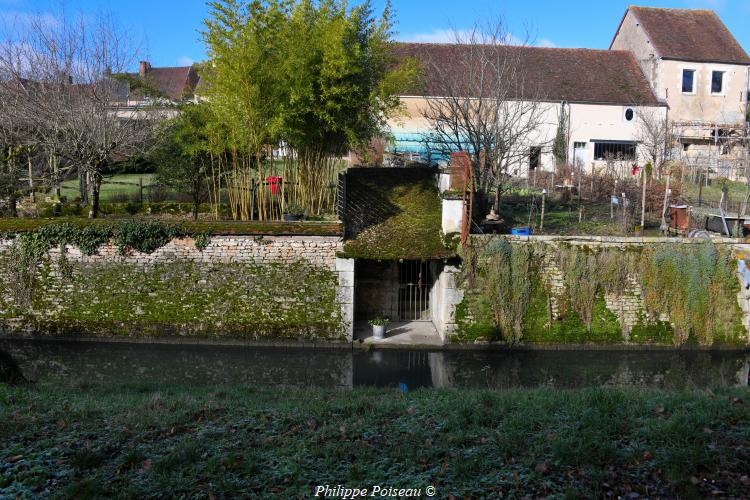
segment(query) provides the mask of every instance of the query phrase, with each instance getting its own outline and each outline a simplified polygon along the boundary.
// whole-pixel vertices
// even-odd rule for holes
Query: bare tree
[[[150,135],[151,123],[149,111],[138,107],[118,107],[126,93],[125,84],[112,76],[126,71],[138,56],[127,37],[118,29],[110,18],[103,16],[92,20],[87,16],[72,20],[62,15],[51,24],[46,16],[34,17],[20,28],[6,31],[0,44],[0,74],[4,83],[4,90],[15,102],[13,109],[4,109],[2,113],[24,130],[26,144],[45,149],[57,183],[62,175],[59,169],[61,163],[78,170],[86,178],[90,196],[90,218],[99,215],[99,193],[104,173],[113,162],[142,151]]]
[[[638,107],[635,135],[635,139],[640,144],[640,148],[644,155],[647,162],[650,162],[658,178],[662,177],[664,164],[672,158],[675,145],[675,141],[669,124],[666,115],[652,108]]]
[[[519,166],[528,160],[530,141],[543,123],[550,104],[545,104],[539,88],[527,77],[523,61],[524,42],[516,46],[508,44],[515,39],[506,31],[502,20],[474,27],[470,32],[454,32],[454,43],[440,46],[426,46],[419,58],[423,61],[433,97],[426,100],[425,109],[421,110],[431,129],[425,138],[433,151],[446,156],[453,152],[467,151],[471,158],[474,183],[472,190],[488,194],[494,190],[493,210],[498,212],[503,180],[510,174],[519,173]],[[537,140],[533,146],[541,146]]]

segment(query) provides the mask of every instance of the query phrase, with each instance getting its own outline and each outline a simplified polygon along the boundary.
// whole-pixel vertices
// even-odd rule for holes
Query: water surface
[[[480,388],[498,389],[543,387],[574,388],[597,386],[653,387],[666,389],[703,388],[748,385],[749,353],[742,351],[600,351],[559,351],[525,350],[491,351],[423,351],[387,350],[373,351],[309,348],[59,341],[59,340],[0,340],[0,347],[15,358],[27,379],[75,384],[115,383],[152,385],[182,383],[194,385],[241,384],[257,387],[280,386],[313,387],[350,387],[354,386]]]

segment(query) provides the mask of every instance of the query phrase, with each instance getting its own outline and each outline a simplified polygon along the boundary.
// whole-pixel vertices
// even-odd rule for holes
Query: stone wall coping
[[[472,235],[472,237],[489,238],[502,236],[512,241],[518,241],[531,242],[535,241],[548,242],[598,243],[637,244],[672,243],[695,244],[704,242],[708,240],[700,238],[669,237],[611,236],[584,236],[538,235],[527,236],[513,235]],[[747,239],[716,237],[709,240],[716,244],[739,245],[748,243]]]

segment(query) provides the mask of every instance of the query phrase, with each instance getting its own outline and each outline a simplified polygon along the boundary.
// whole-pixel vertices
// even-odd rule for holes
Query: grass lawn
[[[141,178],[144,186],[153,185],[155,174],[120,174],[106,177],[101,187],[100,198],[103,202],[110,201],[113,196],[122,195],[139,195],[139,181]],[[61,194],[71,199],[79,196],[79,182],[77,178],[69,180],[63,182],[61,188]],[[112,184],[107,182],[126,182],[130,185],[118,184]],[[148,194],[148,190],[144,190],[144,196]]]
[[[316,485],[360,487],[387,486],[437,489],[437,497],[483,495],[585,497],[625,497],[632,492],[651,497],[704,498],[713,495],[740,497],[750,496],[750,392],[744,388],[699,392],[665,392],[607,388],[572,391],[545,389],[496,392],[465,390],[420,390],[407,393],[384,389],[253,389],[249,387],[214,387],[158,386],[145,381],[119,384],[89,381],[70,386],[48,381],[11,389],[0,384],[0,498],[58,496],[73,498],[111,497],[136,498],[161,496],[191,498],[256,497],[311,497]]]

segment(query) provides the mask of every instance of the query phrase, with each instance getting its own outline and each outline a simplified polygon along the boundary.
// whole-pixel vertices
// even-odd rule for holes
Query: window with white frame
[[[691,94],[695,92],[695,75],[696,71],[693,69],[682,69],[682,92]]]
[[[712,71],[711,84],[711,94],[723,94],[724,90],[724,71]]]

